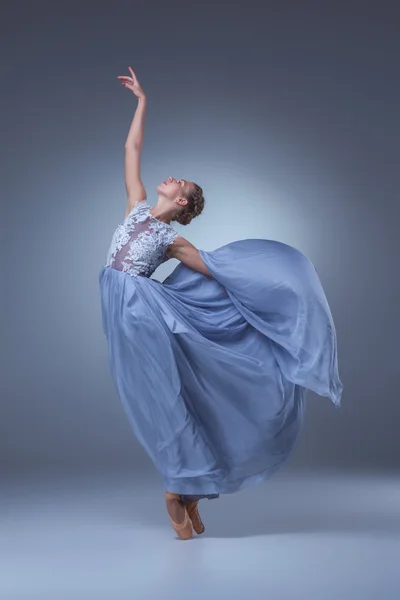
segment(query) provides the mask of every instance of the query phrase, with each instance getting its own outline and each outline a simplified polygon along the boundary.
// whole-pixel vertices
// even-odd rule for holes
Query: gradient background
[[[292,244],[307,254],[317,268],[336,322],[340,372],[345,388],[340,412],[327,400],[310,395],[305,429],[293,458],[292,465],[387,468],[399,466],[398,337],[399,280],[398,276],[399,154],[399,21],[386,3],[347,2],[345,6],[316,3],[202,3],[145,1],[102,3],[7,2],[2,17],[2,218],[5,265],[3,283],[3,384],[0,446],[2,466],[9,471],[112,468],[131,465],[149,470],[153,466],[132,435],[110,378],[100,315],[98,276],[116,225],[124,218],[126,200],[123,173],[124,142],[138,101],[116,81],[132,65],[148,98],[141,174],[152,206],[157,201],[156,186],[170,175],[194,180],[204,187],[206,210],[190,227],[175,225],[179,232],[205,251],[239,238],[264,237]],[[154,276],[162,280],[178,263],[173,259],[158,269]]]
[[[394,2],[221,1],[4,1],[1,11],[1,155],[3,271],[1,301],[3,353],[0,440],[2,538],[0,552],[0,596],[8,599],[129,598],[256,598],[323,600],[397,599],[400,530],[399,441],[399,255],[400,45],[398,8]],[[304,430],[283,474],[311,469],[311,478],[286,479],[279,474],[267,485],[203,504],[209,533],[193,546],[176,543],[164,511],[162,489],[150,460],[132,434],[111,379],[101,321],[98,279],[113,233],[125,215],[124,143],[138,100],[116,80],[127,72],[131,64],[148,98],[141,173],[151,206],[157,201],[156,186],[170,175],[196,181],[205,189],[206,209],[189,227],[174,226],[197,247],[210,250],[237,239],[260,237],[288,242],[308,255],[318,270],[337,328],[340,376],[345,386],[341,409],[309,392]],[[172,259],[157,270],[154,277],[162,281],[178,263]],[[123,478],[98,485],[93,477],[119,474]],[[339,479],[318,474],[338,470]],[[150,488],[141,486],[147,476],[153,479]],[[196,584],[209,585],[204,594]],[[71,476],[84,476],[71,485]]]
[[[131,432],[110,378],[101,320],[97,278],[117,223],[123,221],[126,202],[123,167],[124,142],[138,100],[116,80],[131,64],[148,98],[141,174],[152,206],[157,201],[156,186],[170,175],[198,181],[206,196],[206,210],[190,227],[176,226],[177,230],[198,247],[208,251],[235,239],[258,236],[294,244],[312,260],[319,273],[337,326],[340,374],[345,387],[341,411],[335,411],[329,401],[310,394],[305,428],[291,464],[332,465],[343,467],[398,467],[400,403],[397,396],[399,279],[398,275],[399,157],[399,21],[389,3],[364,3],[274,2],[207,3],[171,2],[56,3],[58,2],[6,2],[1,21],[2,211],[4,275],[2,410],[0,443],[2,467],[7,470],[112,468],[132,465],[153,468]],[[154,276],[162,280],[178,263],[173,259],[158,269]]]

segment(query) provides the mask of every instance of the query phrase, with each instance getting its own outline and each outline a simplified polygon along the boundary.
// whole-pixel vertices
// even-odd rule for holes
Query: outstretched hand
[[[136,76],[131,67],[128,67],[132,77],[126,76],[119,76],[117,77],[121,82],[122,85],[133,92],[138,98],[144,98],[145,94],[142,89],[138,81]]]

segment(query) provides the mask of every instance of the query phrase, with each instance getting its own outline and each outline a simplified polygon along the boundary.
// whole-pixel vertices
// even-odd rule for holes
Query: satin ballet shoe
[[[193,525],[186,507],[185,504],[182,503],[185,509],[185,514],[184,521],[179,524],[175,523],[171,517],[169,516],[173,528],[177,534],[180,539],[184,540],[189,539],[193,537]],[[173,499],[180,500],[180,495],[175,493],[170,492],[166,492],[165,495],[166,500]]]
[[[186,508],[194,529],[198,535],[199,535],[205,531],[205,527],[202,521],[199,513],[198,506],[199,500],[195,500],[197,501],[193,501],[187,502],[183,501],[184,505]]]

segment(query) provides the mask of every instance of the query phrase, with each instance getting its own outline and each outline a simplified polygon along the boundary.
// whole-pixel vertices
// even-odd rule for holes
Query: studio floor
[[[50,476],[35,474],[2,478],[0,503],[0,599],[5,600],[153,600],[157,599],[192,600],[234,599],[251,600],[398,600],[400,591],[400,474],[340,473],[334,471],[300,472],[283,469],[268,481],[256,487],[212,500],[202,500],[199,506],[207,531],[187,541],[179,540],[170,526],[160,479],[133,473]]]

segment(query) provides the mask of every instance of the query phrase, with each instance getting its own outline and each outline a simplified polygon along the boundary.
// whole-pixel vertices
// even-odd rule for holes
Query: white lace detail
[[[146,201],[138,201],[124,221],[119,225],[115,231],[107,254],[106,265],[121,271],[127,272],[134,276],[141,275],[150,277],[157,267],[168,259],[166,252],[168,247],[179,235],[172,226],[157,219],[150,213],[151,206]]]

